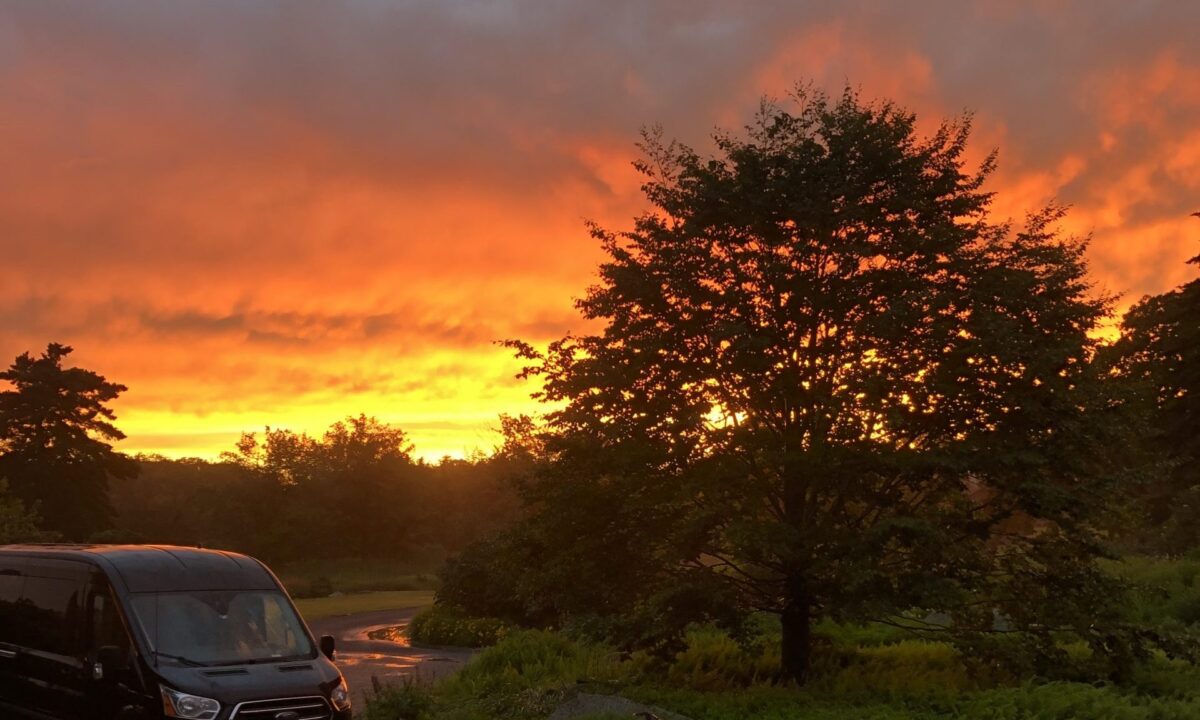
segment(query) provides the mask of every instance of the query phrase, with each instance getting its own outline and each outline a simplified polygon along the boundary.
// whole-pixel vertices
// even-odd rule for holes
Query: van
[[[317,644],[275,575],[259,561],[236,553],[170,546],[0,545],[0,718],[52,720],[350,720],[350,696],[343,677],[333,663],[334,639],[325,635]]]

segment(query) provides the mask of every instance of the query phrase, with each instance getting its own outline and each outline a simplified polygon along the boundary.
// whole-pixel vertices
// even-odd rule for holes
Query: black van
[[[0,717],[66,720],[146,720],[164,718],[195,720],[350,720],[350,699],[346,684],[333,662],[333,638],[321,637],[320,650],[276,577],[260,561],[234,553],[171,546],[0,545]]]

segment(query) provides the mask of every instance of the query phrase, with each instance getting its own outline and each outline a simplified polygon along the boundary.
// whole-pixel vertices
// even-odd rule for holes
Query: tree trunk
[[[781,617],[782,625],[781,665],[784,679],[802,685],[807,681],[809,672],[812,646],[811,623],[811,610],[806,594],[796,586],[800,583],[789,581],[788,594],[785,607]]]

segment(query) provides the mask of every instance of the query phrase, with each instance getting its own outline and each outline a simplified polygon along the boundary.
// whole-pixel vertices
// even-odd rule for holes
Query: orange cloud
[[[703,150],[714,127],[743,125],[763,94],[780,96],[804,80],[836,92],[846,81],[917,110],[925,127],[968,109],[976,112],[975,162],[998,146],[997,213],[1015,217],[1054,198],[1074,205],[1068,230],[1095,235],[1092,258],[1097,284],[1132,299],[1183,282],[1200,228],[1187,214],[1200,208],[1200,51],[1190,31],[1200,24],[1200,5],[1185,3],[1099,8],[1084,0],[1019,7],[996,0],[935,6],[876,3],[727,5],[614,3],[343,5],[217,0],[189,5],[21,4],[0,18],[0,258],[0,361],[53,340],[76,345],[76,361],[131,386],[117,406],[130,450],[214,456],[241,433],[267,424],[317,431],[346,414],[364,411],[403,425],[428,458],[491,447],[498,413],[536,410],[510,356],[492,341],[514,337],[543,342],[580,326],[571,301],[593,280],[600,253],[582,226],[588,218],[621,229],[643,208],[633,161],[638,130],[651,122]]]

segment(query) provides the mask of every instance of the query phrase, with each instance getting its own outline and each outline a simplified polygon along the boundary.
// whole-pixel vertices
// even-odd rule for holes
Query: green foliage
[[[814,634],[819,637],[827,639],[836,646],[849,647],[882,645],[896,643],[911,638],[911,634],[896,627],[877,623],[837,623],[827,619],[814,626]]]
[[[779,679],[780,661],[777,643],[754,642],[747,644],[737,642],[725,632],[710,627],[691,629],[686,636],[686,647],[673,658],[665,677],[669,685],[703,691],[725,691],[774,682]]]
[[[459,611],[445,606],[435,605],[414,616],[407,629],[408,638],[415,643],[430,645],[443,645],[465,647],[481,647],[494,645],[508,633],[508,627],[501,619],[469,617]]]
[[[73,350],[69,347],[52,342],[38,358],[24,352],[5,372],[0,372],[0,381],[7,381],[13,389],[0,392],[0,478],[7,478],[12,492],[28,506],[36,506],[44,529],[60,534],[69,540],[81,541],[110,528],[114,512],[108,498],[109,479],[136,476],[138,467],[128,456],[113,450],[112,443],[126,436],[113,424],[115,415],[108,405],[128,388],[87,369],[63,367],[63,361]]]
[[[23,502],[9,493],[6,479],[0,478],[0,544],[30,542],[46,542],[55,539],[54,534],[39,529],[39,519],[37,513],[27,508]]]
[[[1200,683],[1195,666],[1155,658],[1142,664],[1130,688],[1082,682],[1018,683],[1003,673],[984,673],[949,644],[907,640],[860,646],[832,643],[818,645],[811,681],[803,688],[778,683],[779,657],[774,638],[779,629],[766,622],[739,642],[726,632],[710,627],[693,627],[686,634],[686,647],[668,662],[643,655],[616,653],[606,646],[572,640],[561,634],[538,631],[517,631],[470,662],[462,672],[431,687],[415,683],[393,690],[390,699],[373,701],[368,720],[471,720],[487,718],[543,718],[580,687],[589,692],[615,693],[699,720],[847,720],[870,717],[885,720],[1057,720],[1102,718],[1152,720],[1200,717]],[[1069,657],[1089,653],[1086,645],[1067,649]]]
[[[1192,557],[1168,560],[1141,556],[1131,556],[1107,564],[1108,570],[1129,584],[1131,589],[1129,600],[1124,609],[1126,620],[1139,625],[1190,636],[1193,643],[1200,645],[1200,560]]]
[[[421,720],[434,708],[434,696],[431,687],[416,678],[404,677],[399,683],[384,685],[373,677],[373,688],[366,700],[366,707],[356,712],[356,717],[360,720]]]
[[[611,684],[627,681],[636,668],[636,663],[623,662],[618,654],[602,646],[574,643],[562,635],[540,631],[512,632],[496,645],[483,651],[462,670],[438,686],[439,705],[449,717],[476,718],[525,718],[546,716],[581,682]]]

